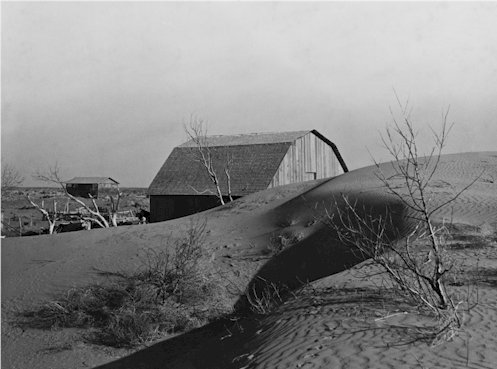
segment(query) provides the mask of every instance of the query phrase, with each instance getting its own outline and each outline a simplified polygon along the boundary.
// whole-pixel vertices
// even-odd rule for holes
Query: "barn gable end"
[[[271,182],[269,187],[274,187],[304,181],[333,177],[343,173],[348,170],[335,145],[328,140],[314,129],[303,136],[296,139],[290,146]]]

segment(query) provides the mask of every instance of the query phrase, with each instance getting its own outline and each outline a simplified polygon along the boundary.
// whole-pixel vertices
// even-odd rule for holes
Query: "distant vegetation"
[[[24,178],[18,170],[18,169],[11,164],[2,162],[1,177],[1,192],[3,197],[6,192],[15,188],[19,186],[24,182]]]

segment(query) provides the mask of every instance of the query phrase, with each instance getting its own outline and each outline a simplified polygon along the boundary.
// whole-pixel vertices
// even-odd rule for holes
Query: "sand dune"
[[[329,180],[294,185],[250,195],[231,204],[201,214],[208,222],[206,253],[212,266],[245,288],[259,277],[297,287],[304,281],[315,281],[266,317],[249,317],[238,322],[222,321],[164,341],[134,353],[91,346],[78,340],[78,332],[65,330],[51,332],[34,330],[23,331],[11,323],[14,312],[40,304],[56,292],[101,278],[94,270],[120,271],[136,267],[139,262],[139,250],[146,247],[162,248],[167,237],[177,236],[187,227],[188,219],[184,218],[162,223],[76,233],[2,240],[2,360],[5,368],[81,368],[99,366],[103,368],[330,368],[403,368],[422,367],[455,368],[464,367],[493,368],[497,362],[495,330],[497,319],[494,302],[497,298],[495,284],[488,283],[480,286],[480,300],[478,306],[466,315],[466,334],[434,348],[419,340],[408,344],[410,338],[416,338],[416,328],[430,323],[411,313],[402,314],[410,309],[385,296],[379,296],[368,282],[361,279],[350,268],[359,262],[345,245],[340,245],[328,227],[320,221],[323,215],[333,213],[336,201],[345,195],[377,212],[393,209],[400,214],[405,211],[397,199],[386,194],[372,167],[366,167]],[[497,152],[444,155],[430,191],[435,207],[476,179],[475,183],[454,202],[437,213],[437,220],[455,222],[460,230],[474,229],[474,236],[487,239],[487,247],[482,249],[467,247],[453,252],[471,268],[477,262],[490,270],[497,270]],[[285,250],[271,258],[267,248],[284,245]],[[391,166],[386,162],[381,169],[388,174]],[[393,313],[403,313],[386,320],[380,318]],[[400,221],[394,226],[400,230],[407,225]]]

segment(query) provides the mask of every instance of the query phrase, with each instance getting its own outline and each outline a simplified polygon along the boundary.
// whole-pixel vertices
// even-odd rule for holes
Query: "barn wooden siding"
[[[150,222],[159,222],[186,216],[210,209],[219,206],[220,202],[217,196],[209,195],[161,195],[163,196],[158,195],[154,196],[150,196]],[[229,202],[229,198],[227,196],[223,196],[225,203]],[[233,200],[240,197],[234,196]]]
[[[336,176],[344,172],[340,164],[338,159],[333,151],[332,147],[318,137],[314,133],[311,132],[299,138],[290,146],[270,184],[269,188],[292,183]]]
[[[214,196],[207,196],[201,195],[197,196],[181,195],[171,195],[167,196],[150,196],[150,221],[153,222],[162,221],[187,216],[219,205],[219,200]]]

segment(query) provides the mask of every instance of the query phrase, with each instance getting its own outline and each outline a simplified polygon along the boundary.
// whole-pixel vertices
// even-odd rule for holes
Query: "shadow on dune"
[[[250,336],[254,335],[256,330],[256,321],[252,319],[246,319],[242,322],[235,322],[228,319],[222,319],[202,327],[155,344],[128,356],[94,368],[95,369],[188,369],[192,368],[205,369],[236,368],[237,358],[244,353],[243,342]],[[243,332],[237,331],[240,324],[243,324]],[[230,332],[235,333],[230,336]]]
[[[286,249],[272,258],[261,267],[249,284],[247,289],[248,293],[259,292],[271,285],[283,288],[287,290],[293,290],[318,279],[341,272],[365,260],[364,256],[348,244],[340,241],[336,230],[330,226],[331,219],[338,219],[338,211],[346,208],[342,193],[329,195],[325,198],[315,194],[323,190],[317,187],[318,191],[310,191],[307,198],[294,199],[274,210],[273,218],[279,223],[281,217],[298,216],[302,219],[308,219],[311,215],[319,220],[313,231],[308,237]],[[374,218],[390,219],[385,230],[384,239],[393,242],[401,237],[407,227],[405,212],[405,207],[396,199],[383,193],[350,193],[346,195],[351,202],[360,216],[370,216]],[[235,305],[235,310],[242,311],[249,308],[247,298],[244,294]]]

